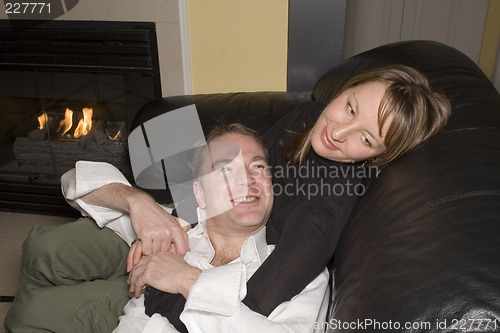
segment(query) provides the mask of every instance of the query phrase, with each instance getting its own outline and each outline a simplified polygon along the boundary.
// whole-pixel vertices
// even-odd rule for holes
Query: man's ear
[[[205,204],[203,189],[200,182],[198,181],[194,181],[193,184],[193,190],[195,197],[195,198],[200,209],[205,209],[206,205]]]

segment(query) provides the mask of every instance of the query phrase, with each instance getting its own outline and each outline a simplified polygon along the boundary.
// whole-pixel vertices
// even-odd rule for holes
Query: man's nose
[[[251,170],[249,169],[251,168],[244,167],[246,168],[242,168],[237,178],[237,181],[238,185],[249,186],[255,183],[255,176]]]

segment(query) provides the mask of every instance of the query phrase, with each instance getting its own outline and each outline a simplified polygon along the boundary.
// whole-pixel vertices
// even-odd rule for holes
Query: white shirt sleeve
[[[109,222],[118,218],[125,213],[118,211],[98,206],[90,205],[81,200],[81,197],[108,184],[115,183],[120,183],[130,187],[131,185],[119,170],[111,164],[99,162],[78,161],[73,169],[65,173],[61,178],[61,186],[62,192],[66,200],[71,206],[80,211],[83,216],[91,216],[101,228]]]
[[[120,183],[130,187],[131,185],[123,174],[115,167],[109,163],[101,162],[78,161],[73,169],[62,175],[61,180],[61,190],[67,202],[84,216],[88,216],[94,219],[97,224],[101,228],[105,226],[112,230],[116,233],[130,245],[137,237],[132,227],[129,215],[124,212],[100,206],[91,205],[84,202],[81,197],[108,184],[115,183]],[[173,209],[158,205],[167,212],[171,213]],[[189,224],[181,219],[179,225],[184,226]]]
[[[62,192],[66,200],[71,206],[80,211],[82,215],[92,217],[97,224],[101,228],[105,226],[111,229],[116,233],[130,245],[137,237],[132,227],[129,215],[124,212],[104,207],[87,204],[80,198],[87,194],[108,184],[115,183],[120,183],[130,187],[131,185],[122,173],[115,167],[109,163],[101,162],[78,161],[74,169],[67,171],[61,178],[61,186]]]
[[[267,317],[253,311],[240,301],[246,296],[246,267],[242,262],[238,262],[212,268],[202,271],[189,293],[181,319],[185,324],[190,333],[205,332],[210,326],[220,332],[264,332],[268,333],[277,332],[313,332],[319,322],[323,322],[326,317],[326,311],[328,300],[328,273],[326,269],[298,295],[287,302],[281,304]]]

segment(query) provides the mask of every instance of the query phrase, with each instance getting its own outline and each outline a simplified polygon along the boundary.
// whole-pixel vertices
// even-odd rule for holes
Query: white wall
[[[380,45],[403,40],[435,40],[457,48],[478,63],[483,38],[484,28],[488,11],[489,0],[349,0],[347,4],[345,41],[344,48],[344,58],[354,55]]]

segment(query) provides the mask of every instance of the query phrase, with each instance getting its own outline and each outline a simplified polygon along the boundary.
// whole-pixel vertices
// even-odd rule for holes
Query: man
[[[123,276],[114,274],[123,270],[106,266],[110,262],[125,263],[119,257],[129,252],[128,271],[132,270],[129,291],[139,296],[147,284],[167,292],[180,293],[187,297],[187,304],[181,317],[191,332],[208,331],[207,327],[214,326],[210,331],[224,331],[221,327],[229,327],[226,331],[262,331],[271,332],[273,327],[301,332],[307,331],[316,320],[325,319],[328,284],[328,276],[325,271],[299,295],[279,307],[268,318],[253,312],[239,301],[245,296],[246,282],[273,248],[265,243],[265,224],[270,213],[273,201],[271,181],[267,173],[267,156],[259,137],[252,131],[240,125],[233,125],[220,129],[209,141],[211,149],[200,155],[203,167],[197,172],[200,178],[193,186],[200,209],[202,223],[189,232],[189,246],[191,250],[185,258],[189,265],[176,256],[185,251],[171,235],[154,236],[147,246],[160,254],[141,257],[145,246],[144,241],[135,242],[129,251],[126,243],[131,244],[141,233],[134,221],[148,220],[149,225],[169,214],[147,194],[131,187],[121,173],[111,165],[91,162],[78,162],[76,168],[62,177],[63,191],[69,202],[87,216],[91,216],[99,226],[107,226],[99,232],[92,232],[97,237],[102,234],[108,244],[101,252],[99,248],[81,253],[94,253],[94,257],[84,261],[72,262],[73,256],[69,252],[102,244],[102,240],[89,244],[88,237],[77,243],[78,235],[61,251],[55,248],[48,258],[37,258],[37,263],[24,263],[24,267],[32,267],[37,276],[24,278],[33,280],[31,284],[22,287],[11,312],[8,326],[13,332],[29,328],[30,332],[49,330],[63,332],[111,331],[109,325],[116,322],[115,314],[123,308],[126,295],[120,289],[126,285]],[[174,329],[164,318],[157,314],[149,318],[144,313],[144,303],[143,296],[129,301],[118,330],[133,331],[133,327],[148,328],[159,326],[167,331]],[[89,234],[89,229],[96,224],[87,219],[78,222],[71,229],[73,233],[82,227],[82,234]],[[99,275],[96,279],[80,280],[79,276],[82,266],[85,275],[92,271]],[[50,244],[50,238],[37,237],[39,243]],[[108,236],[105,231],[111,229],[122,238]],[[66,276],[58,276],[59,267],[64,269]],[[240,164],[234,159],[240,151]],[[111,272],[109,276],[103,275],[103,271]],[[57,309],[50,308],[55,301]],[[36,248],[28,253],[36,253]]]
[[[268,169],[266,151],[257,135],[252,131],[238,124],[217,127],[207,138],[208,148],[199,153],[197,175],[193,188],[199,208],[200,223],[188,233],[190,250],[183,260],[177,256],[164,252],[142,257],[130,274],[130,291],[136,295],[127,305],[116,332],[177,332],[166,319],[157,314],[150,318],[144,314],[144,297],[141,292],[146,284],[166,292],[182,294],[187,300],[181,318],[190,332],[231,332],[282,331],[303,332],[312,331],[316,322],[325,319],[328,300],[328,274],[326,270],[292,300],[281,305],[268,317],[253,312],[241,302],[246,292],[246,282],[274,248],[265,242],[265,226],[270,214],[273,202],[272,185]],[[95,190],[82,200],[100,205],[101,191]],[[115,230],[126,239],[134,236],[130,229],[115,224]],[[138,241],[132,245],[131,256],[142,253],[142,242]],[[122,190],[127,191],[124,185],[110,184],[119,198]],[[109,193],[104,185],[102,193]],[[107,195],[103,201],[107,202],[111,198]],[[240,153],[236,156],[234,146]]]

